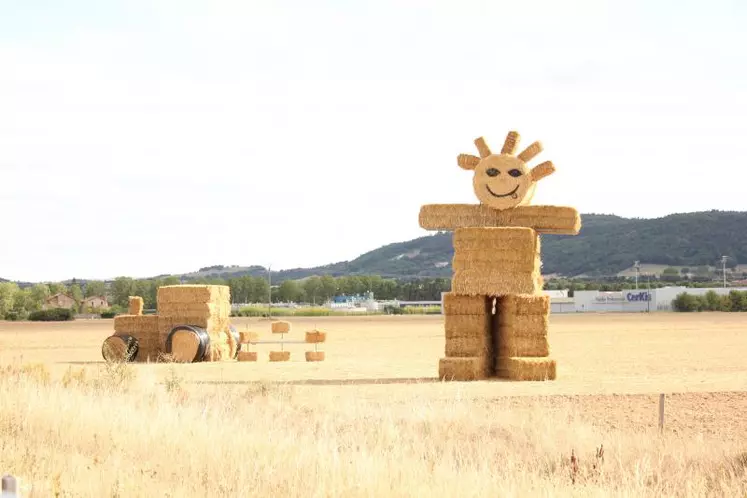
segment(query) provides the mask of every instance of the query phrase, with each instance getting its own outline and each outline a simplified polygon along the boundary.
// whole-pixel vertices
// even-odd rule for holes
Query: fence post
[[[659,428],[660,432],[663,431],[664,421],[664,405],[665,395],[662,393],[659,398]]]
[[[17,489],[17,483],[16,478],[10,475],[6,475],[2,477],[0,492],[0,498],[18,498]]]

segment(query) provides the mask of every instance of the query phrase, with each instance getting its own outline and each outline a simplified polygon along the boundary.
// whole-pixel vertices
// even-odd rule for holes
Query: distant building
[[[64,308],[69,309],[77,305],[76,304],[75,300],[71,297],[63,293],[58,293],[46,299],[43,306],[44,309],[57,308]]]
[[[94,309],[100,309],[109,308],[110,306],[106,297],[104,296],[92,296],[83,300],[81,306],[84,310],[89,308]]]

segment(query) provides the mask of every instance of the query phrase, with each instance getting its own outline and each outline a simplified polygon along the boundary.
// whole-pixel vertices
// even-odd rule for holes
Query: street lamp
[[[638,280],[640,269],[640,263],[637,259],[634,263],[635,273],[635,287],[637,291],[638,289]]]

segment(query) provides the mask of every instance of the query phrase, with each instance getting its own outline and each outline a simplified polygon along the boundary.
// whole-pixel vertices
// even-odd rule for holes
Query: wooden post
[[[16,478],[10,475],[6,475],[2,477],[0,492],[0,498],[18,498],[17,489],[17,482]]]
[[[665,395],[662,393],[659,398],[659,428],[660,432],[663,431],[664,419],[664,405]]]

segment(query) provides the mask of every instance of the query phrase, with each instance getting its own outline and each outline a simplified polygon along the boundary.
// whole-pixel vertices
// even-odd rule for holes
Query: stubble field
[[[421,496],[616,496],[747,496],[747,435],[747,318],[738,313],[551,315],[551,354],[558,362],[558,379],[550,382],[504,382],[441,383],[436,378],[438,361],[444,351],[442,316],[407,316],[291,319],[295,330],[285,338],[299,340],[307,328],[317,326],[329,332],[324,363],[305,363],[303,354],[309,345],[289,345],[291,362],[269,363],[270,345],[258,346],[258,363],[139,364],[110,368],[101,361],[101,343],[112,331],[112,320],[43,324],[0,322],[0,471],[19,475],[30,496],[50,496],[56,487],[62,496]],[[257,330],[263,339],[271,339],[268,320],[234,319],[238,330]],[[667,395],[664,433],[657,433],[659,392]]]

